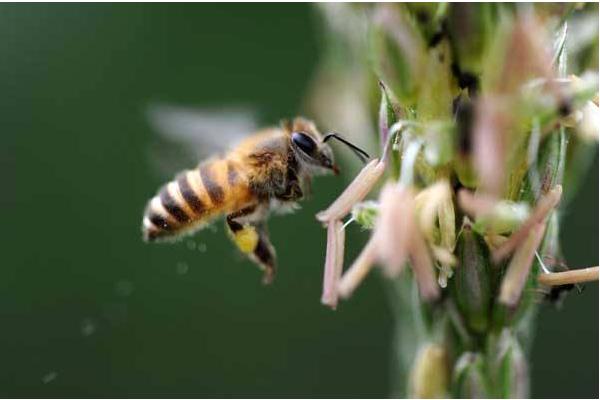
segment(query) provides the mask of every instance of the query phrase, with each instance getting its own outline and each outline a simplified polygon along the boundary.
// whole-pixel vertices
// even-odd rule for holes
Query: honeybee
[[[148,203],[144,213],[142,226],[143,238],[147,241],[158,241],[172,239],[197,231],[220,216],[225,216],[225,224],[228,234],[238,249],[263,271],[263,283],[267,284],[273,281],[276,271],[276,257],[274,248],[269,239],[266,222],[271,211],[290,211],[295,209],[309,187],[312,176],[338,172],[332,150],[327,141],[331,138],[335,138],[346,144],[364,161],[370,156],[335,133],[322,136],[312,121],[299,116],[291,121],[283,121],[279,127],[266,128],[250,135],[226,153],[204,160],[195,168],[181,172],[170,182],[163,186]]]

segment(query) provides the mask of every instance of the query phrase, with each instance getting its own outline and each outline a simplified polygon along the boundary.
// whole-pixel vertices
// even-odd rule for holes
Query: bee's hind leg
[[[263,223],[255,227],[256,231],[258,232],[259,238],[258,242],[253,252],[249,255],[250,259],[256,263],[263,271],[262,284],[270,284],[274,279],[276,271],[276,261],[275,250],[269,239],[266,224]]]
[[[263,270],[263,283],[268,284],[272,282],[274,278],[276,270],[276,264],[275,251],[269,239],[266,225],[260,216],[260,212],[257,206],[250,206],[231,214],[226,217],[226,224],[231,238],[241,252],[245,254]]]

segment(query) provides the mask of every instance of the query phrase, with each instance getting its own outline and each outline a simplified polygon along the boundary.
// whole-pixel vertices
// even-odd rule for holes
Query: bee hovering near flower
[[[335,138],[348,145],[363,158],[369,156],[334,133],[322,137],[312,121],[299,117],[291,121],[284,121],[281,126],[261,130],[247,137],[223,155],[210,158],[200,163],[197,168],[181,172],[175,179],[163,186],[149,202],[144,213],[142,230],[144,239],[148,241],[177,238],[186,233],[193,233],[218,217],[224,215],[226,220],[226,228],[235,245],[264,271],[263,283],[272,283],[276,269],[275,251],[269,239],[265,221],[271,211],[290,211],[295,209],[309,187],[312,176],[338,172],[330,146],[326,143],[329,138]]]

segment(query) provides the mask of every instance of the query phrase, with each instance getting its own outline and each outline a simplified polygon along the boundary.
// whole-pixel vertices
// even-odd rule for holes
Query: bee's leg
[[[289,201],[296,201],[302,199],[304,195],[302,189],[298,180],[293,180],[288,183],[284,192],[276,196],[278,200]]]
[[[310,178],[308,176],[307,178],[303,180],[303,187],[306,189],[304,190],[308,196],[311,196],[312,194],[312,182]]]
[[[230,214],[226,218],[226,223],[230,236],[236,245],[245,255],[253,252],[258,242],[259,236],[254,226],[249,223],[248,222],[249,217],[256,213],[257,205],[253,205]]]
[[[269,239],[266,225],[263,223],[255,227],[255,228],[259,236],[258,242],[252,254],[249,254],[250,259],[256,263],[263,271],[263,275],[262,284],[271,284],[274,278],[276,271],[276,261],[275,250]]]
[[[263,283],[267,284],[272,282],[276,269],[274,249],[269,240],[266,226],[260,217],[260,211],[257,206],[250,206],[231,214],[226,217],[226,222],[231,238],[241,252],[245,254],[264,271]]]

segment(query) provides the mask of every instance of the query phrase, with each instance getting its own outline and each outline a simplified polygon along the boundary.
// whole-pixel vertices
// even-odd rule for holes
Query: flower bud
[[[463,225],[457,244],[458,265],[455,270],[455,275],[453,279],[453,286],[457,305],[461,312],[469,329],[476,332],[484,332],[488,325],[488,318],[492,299],[491,282],[492,267],[489,263],[489,253],[483,238],[472,229],[470,224],[467,220]]]
[[[388,3],[377,7],[374,16],[374,25],[372,37],[371,36],[376,73],[389,84],[402,103],[407,104],[413,103],[417,92],[417,85],[422,82],[421,75],[425,54],[425,44],[421,35],[403,5]]]
[[[500,336],[495,351],[496,357],[492,363],[492,371],[495,378],[494,380],[498,389],[497,397],[506,398],[527,398],[529,392],[528,367],[526,359],[522,350],[515,336],[506,328]]]
[[[406,3],[406,6],[418,23],[418,27],[431,47],[435,46],[443,36],[442,24],[447,14],[448,7],[448,3],[419,2],[415,3]]]
[[[453,163],[454,170],[459,181],[461,185],[467,188],[476,188],[479,182],[477,175],[473,166],[471,162],[471,158],[467,155],[462,155],[458,154]]]
[[[447,397],[448,387],[448,364],[447,353],[444,347],[438,344],[432,343],[428,343],[421,347],[416,356],[412,369],[410,377],[410,393],[409,397],[416,398],[443,398]]]
[[[430,123],[425,128],[425,136],[427,144],[424,150],[425,161],[434,167],[443,165],[451,161],[454,154],[454,133],[452,125],[445,123]]]
[[[465,352],[459,358],[455,365],[453,373],[454,398],[489,398],[484,360],[483,356],[479,353]]]
[[[449,7],[448,18],[448,28],[457,58],[460,63],[461,70],[480,74],[482,61],[494,30],[492,15],[496,6],[490,3],[456,3]]]
[[[562,130],[552,132],[540,142],[536,164],[531,165],[527,173],[527,179],[524,180],[520,191],[519,196],[522,201],[532,202],[536,202],[540,195],[546,192],[557,184],[561,184],[563,179],[564,166],[567,144],[566,133]]]

